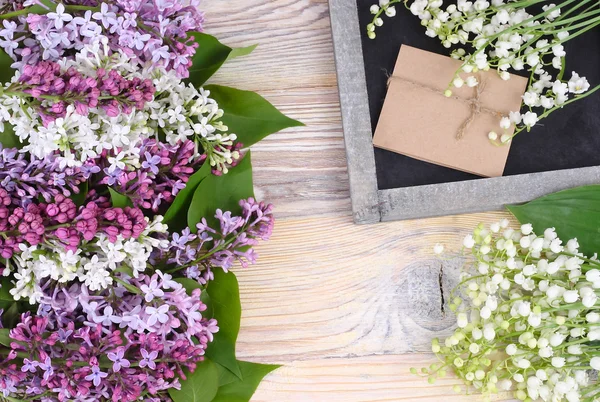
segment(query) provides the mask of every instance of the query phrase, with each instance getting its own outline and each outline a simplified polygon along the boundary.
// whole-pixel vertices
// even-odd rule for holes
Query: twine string
[[[465,99],[455,95],[451,96],[447,98],[460,101],[465,103],[469,106],[471,113],[463,122],[456,133],[456,139],[461,140],[479,114],[486,113],[499,117],[501,117],[501,113],[495,110],[484,107],[481,103],[481,96],[484,90],[485,90],[486,82],[482,80],[475,88],[475,93],[473,97],[469,99]],[[390,76],[387,83],[388,87],[391,84],[392,80],[399,80],[410,84],[419,88],[445,96],[439,89],[416,82],[406,78],[394,76]]]

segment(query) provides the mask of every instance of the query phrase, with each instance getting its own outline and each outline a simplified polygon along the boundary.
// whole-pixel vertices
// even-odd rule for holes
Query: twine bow
[[[474,88],[475,92],[474,96],[470,99],[466,99],[453,95],[449,97],[449,98],[465,102],[469,106],[471,113],[467,119],[463,122],[457,131],[456,136],[456,140],[461,140],[479,114],[483,112],[491,114],[500,117],[500,113],[494,110],[482,106],[480,97],[485,89],[486,82],[482,81]],[[419,88],[428,90],[445,96],[439,89],[424,85],[405,78],[394,76],[390,76],[387,85],[389,86],[392,80],[397,79],[415,86]]]

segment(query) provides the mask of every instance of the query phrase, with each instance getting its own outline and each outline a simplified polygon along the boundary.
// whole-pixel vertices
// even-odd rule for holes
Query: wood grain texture
[[[286,114],[305,123],[306,127],[292,128],[272,136],[253,147],[257,195],[278,205],[278,217],[293,217],[324,215],[347,215],[351,213],[348,180],[328,11],[327,0],[208,0],[203,3],[207,19],[206,30],[230,46],[245,46],[258,43],[258,47],[251,55],[228,62],[210,82],[258,92]]]
[[[454,318],[442,309],[441,301],[453,283],[456,264],[442,267],[432,256],[431,249],[437,241],[457,249],[462,237],[481,221],[489,222],[509,215],[501,213],[469,215],[361,226],[353,225],[352,220],[327,0],[205,0],[202,6],[207,12],[207,31],[233,46],[260,45],[252,55],[229,62],[211,82],[259,92],[289,116],[303,121],[308,126],[286,130],[270,137],[255,146],[253,155],[257,196],[275,204],[278,219],[273,240],[258,247],[259,263],[249,268],[236,270],[240,283],[243,309],[242,326],[238,342],[238,356],[245,360],[286,365],[267,376],[252,401],[345,401],[474,401],[478,398],[452,394],[450,388],[457,380],[448,379],[432,386],[408,373],[409,367],[428,365],[436,360],[428,352],[430,339],[449,330]]]
[[[358,358],[313,360],[291,363],[280,369],[261,385],[252,401],[261,402],[283,401],[290,402],[381,402],[385,401],[424,402],[476,402],[480,400],[478,396],[453,393],[452,387],[461,382],[451,377],[439,380],[433,385],[427,384],[426,378],[418,377],[409,373],[410,367],[424,367],[435,361],[435,357],[428,354],[411,354],[398,356],[374,356]]]

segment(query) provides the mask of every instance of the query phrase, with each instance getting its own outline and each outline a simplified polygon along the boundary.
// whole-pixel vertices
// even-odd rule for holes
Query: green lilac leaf
[[[219,389],[217,394],[213,400],[213,402],[249,402],[263,378],[268,374],[281,366],[277,365],[266,365],[242,361],[238,361],[239,366],[242,373],[243,380],[232,381],[219,387]]]
[[[176,232],[182,229],[185,228],[187,220],[188,210],[191,204],[195,192],[200,183],[208,177],[211,173],[211,169],[210,164],[205,162],[200,169],[191,176],[186,184],[186,187],[180,191],[166,213],[163,222],[169,226],[169,232]]]
[[[209,343],[208,347],[206,351],[206,356],[226,368],[239,378],[243,378],[235,355],[236,343],[240,327],[241,313],[241,304],[239,294],[239,287],[237,279],[232,272],[226,273],[220,269],[213,269],[214,280],[210,281],[207,287],[207,292],[210,296],[210,300],[213,311],[213,318],[216,318],[219,330],[214,336],[213,342]]]
[[[0,49],[0,80],[2,83],[6,83],[10,82],[13,77],[16,71],[10,67],[15,61],[4,51]]]
[[[85,202],[89,189],[89,182],[85,181],[78,186],[79,190],[79,193],[73,193],[70,198],[74,202],[77,207],[82,206]]]
[[[1,301],[5,301],[14,302],[14,298],[13,297],[10,293],[10,288],[11,290],[14,286],[10,279],[7,277],[3,277],[0,281],[0,299]]]
[[[283,114],[264,98],[253,92],[240,90],[228,87],[216,85],[208,85],[204,88],[210,91],[210,97],[218,103],[220,109],[224,110],[224,114],[221,120],[224,124],[228,126],[229,132],[237,135],[237,141],[248,147],[256,143],[269,135],[290,127],[304,126],[304,124],[288,117]]]
[[[531,223],[536,233],[541,236],[545,229],[554,227],[557,233],[565,244],[568,239],[577,238],[580,247],[580,251],[589,256],[600,251],[600,185],[592,185],[561,191],[535,200],[525,204],[507,206],[507,208],[522,224]]]
[[[189,295],[190,294],[196,289],[202,288],[201,284],[195,280],[187,278],[176,278],[172,280],[174,281],[181,284]]]
[[[116,191],[109,187],[109,190],[111,198],[112,206],[115,208],[119,208],[132,207],[133,205],[132,201],[126,196]]]
[[[10,347],[10,345],[13,340],[9,337],[10,329],[8,328],[4,328],[0,329],[0,344],[4,346]]]
[[[191,373],[186,369],[184,371],[187,378],[184,380],[180,380],[181,384],[181,390],[169,389],[169,394],[174,402],[208,402],[212,401],[216,394],[219,386],[219,373],[214,363],[210,359],[206,359],[202,362],[198,363],[195,371]]]
[[[2,320],[4,327],[9,328],[14,328],[19,321],[20,311],[18,302],[13,302],[8,309],[5,310],[2,316]]]
[[[252,174],[251,154],[249,150],[238,165],[230,169],[228,173],[221,176],[211,175],[201,182],[196,189],[187,215],[187,223],[189,228],[196,233],[196,225],[205,217],[210,226],[214,226],[217,223],[214,217],[216,209],[220,209],[224,212],[231,211],[233,215],[241,213],[241,208],[238,201],[254,196]]]
[[[190,75],[187,81],[192,83],[196,87],[202,86],[224,63],[228,58],[233,49],[221,43],[214,37],[205,33],[195,32],[190,32],[188,36],[193,36],[195,41],[199,46],[192,60],[193,64],[189,71]]]
[[[217,363],[215,363],[218,371],[219,373],[219,387],[226,385],[235,381],[239,381],[240,379],[239,377],[234,374],[229,370],[225,367]]]
[[[15,148],[22,149],[23,145],[16,134],[12,125],[8,122],[4,122],[4,131],[0,133],[0,141],[2,144],[3,148]]]
[[[246,56],[250,54],[257,48],[258,44],[255,44],[250,46],[237,48],[233,48],[231,52],[228,57],[228,60],[231,60],[235,58]]]

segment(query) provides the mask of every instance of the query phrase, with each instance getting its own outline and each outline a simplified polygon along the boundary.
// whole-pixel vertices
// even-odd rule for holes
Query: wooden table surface
[[[476,397],[454,394],[451,388],[458,380],[449,378],[432,385],[408,372],[410,367],[421,367],[437,361],[428,351],[431,338],[448,332],[455,319],[441,308],[448,285],[442,284],[440,264],[432,255],[432,246],[439,241],[456,250],[461,240],[478,222],[491,222],[509,215],[497,212],[363,226],[353,225],[350,213],[350,202],[327,0],[206,0],[201,4],[207,15],[206,31],[232,46],[260,45],[252,55],[229,62],[211,82],[259,92],[289,116],[303,121],[307,126],[275,134],[252,148],[257,197],[275,203],[277,220],[273,239],[257,248],[260,256],[258,265],[236,271],[240,281],[243,310],[242,326],[238,342],[238,356],[244,360],[285,365],[264,379],[252,401],[476,401]]]

